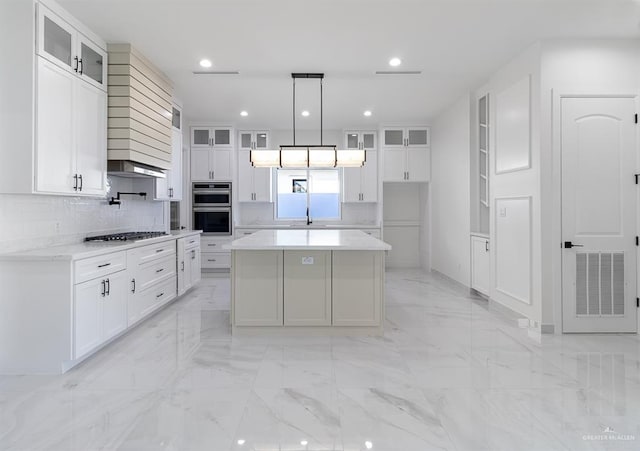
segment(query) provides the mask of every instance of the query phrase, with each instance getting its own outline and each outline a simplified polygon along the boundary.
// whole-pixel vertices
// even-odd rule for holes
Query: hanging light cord
[[[296,141],[296,113],[295,109],[296,103],[295,101],[296,97],[296,80],[294,76],[293,81],[293,144],[295,147]]]
[[[323,144],[323,78],[321,78],[320,81],[320,139],[321,137],[320,141],[321,147]]]

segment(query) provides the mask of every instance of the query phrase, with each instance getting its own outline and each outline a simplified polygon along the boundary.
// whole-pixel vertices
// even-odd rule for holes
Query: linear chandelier
[[[302,168],[325,168],[348,167],[362,167],[366,160],[366,151],[357,149],[337,149],[337,145],[323,145],[323,84],[324,73],[292,73],[293,87],[293,145],[280,145],[279,150],[270,150],[254,149],[250,151],[250,161],[253,167]],[[320,79],[320,145],[296,144],[296,120],[295,109],[296,87],[295,81],[299,78],[314,79]]]

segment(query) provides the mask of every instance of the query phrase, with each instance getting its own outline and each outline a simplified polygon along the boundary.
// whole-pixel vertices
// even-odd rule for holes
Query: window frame
[[[342,168],[337,168],[274,168],[275,176],[272,177],[273,183],[272,189],[275,194],[273,214],[274,220],[276,222],[288,222],[297,223],[302,222],[306,224],[306,217],[300,218],[282,218],[278,216],[279,197],[278,186],[278,170],[294,170],[305,171],[306,175],[306,179],[308,183],[306,195],[306,204],[310,209],[310,198],[311,190],[309,189],[310,173],[314,171],[336,171],[338,178],[338,216],[331,218],[314,218],[312,215],[311,220],[315,223],[327,223],[331,222],[342,221],[342,213],[343,203],[341,200],[343,190],[342,181]]]

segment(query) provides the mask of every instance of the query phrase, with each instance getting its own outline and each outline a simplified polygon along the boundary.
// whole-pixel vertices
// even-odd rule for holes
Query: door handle
[[[135,278],[131,280],[132,284],[132,287],[131,292],[134,293],[136,292],[136,282]]]
[[[485,242],[485,251],[488,252],[489,250],[489,242],[487,239]]]
[[[585,245],[575,244],[574,244],[570,241],[565,241],[563,246],[565,249],[569,249],[575,247],[582,247]]]

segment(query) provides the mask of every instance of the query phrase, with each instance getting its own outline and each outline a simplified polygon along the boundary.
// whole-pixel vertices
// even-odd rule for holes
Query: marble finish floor
[[[519,328],[517,318],[490,308],[485,301],[469,295],[468,291],[438,276],[414,271],[387,272],[387,306],[384,338],[231,338],[229,323],[229,279],[208,277],[190,293],[63,376],[0,377],[0,450],[209,450],[213,451],[330,450],[419,451],[428,450],[640,450],[640,341],[636,335],[560,335],[540,337],[525,328]]]

